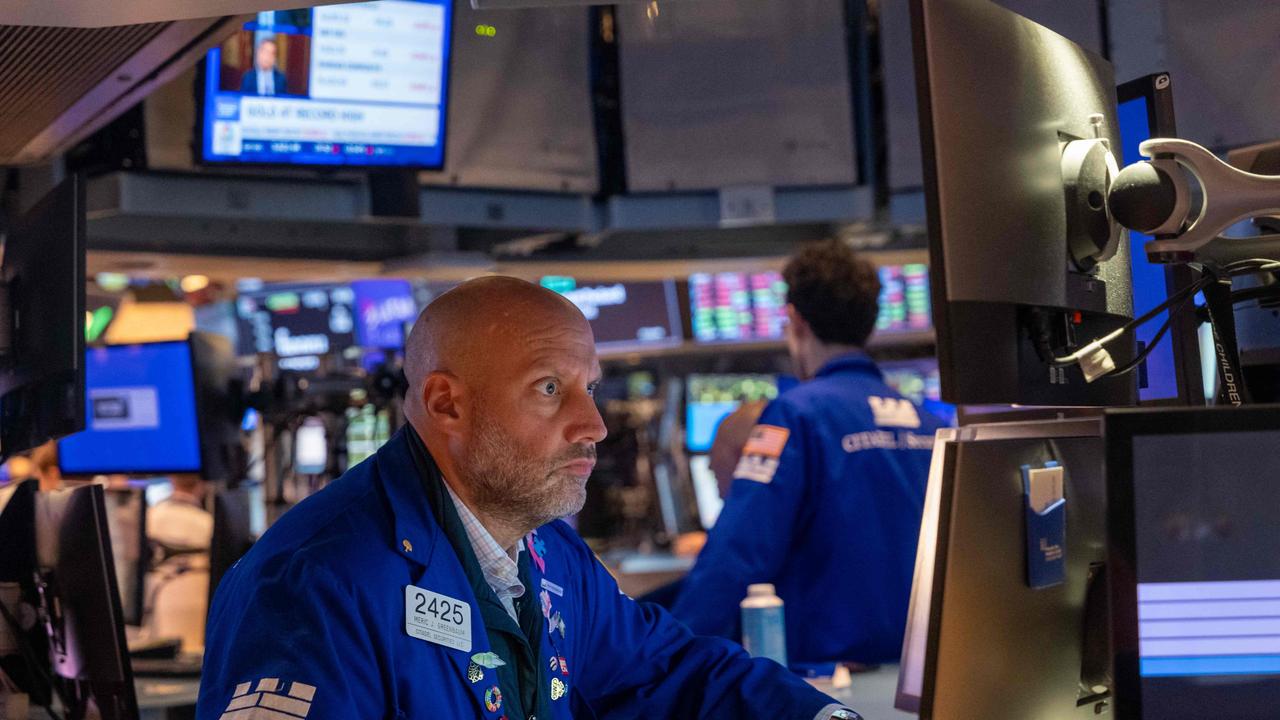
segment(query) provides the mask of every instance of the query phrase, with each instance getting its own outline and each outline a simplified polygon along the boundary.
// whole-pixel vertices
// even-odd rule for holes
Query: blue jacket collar
[[[428,566],[443,533],[433,517],[427,500],[423,493],[422,483],[409,446],[410,439],[406,433],[415,432],[407,425],[394,435],[375,455],[378,482],[381,486],[389,504],[387,509],[392,519],[394,536],[391,540],[396,551],[406,559],[424,567]],[[445,547],[450,553],[452,548]]]
[[[877,366],[863,350],[855,350],[835,357],[822,365],[816,373],[815,378],[846,372],[857,372],[880,377],[880,372]]]

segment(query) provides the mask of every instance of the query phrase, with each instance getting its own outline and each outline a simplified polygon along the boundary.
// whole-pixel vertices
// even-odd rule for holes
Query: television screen
[[[689,277],[690,309],[694,339],[700,342],[769,340],[782,339],[785,321],[786,285],[778,272],[745,273],[739,272],[722,272],[713,274],[697,273]]]
[[[450,0],[385,0],[261,13],[207,55],[204,71],[202,157],[205,162],[313,165],[407,166],[441,169],[444,159],[451,6]]]
[[[273,285],[249,292],[241,292],[236,301],[238,332],[237,355],[273,352],[281,359],[280,366],[285,369],[308,370],[319,366],[318,356],[340,351],[355,345],[355,293],[349,285]]]
[[[80,474],[200,472],[202,468],[192,359],[189,343],[182,341],[89,348],[86,353],[86,429],[65,438],[59,442],[59,458],[62,471],[68,474]]]
[[[700,453],[709,451],[720,422],[743,403],[760,400],[771,400],[778,395],[778,379],[770,375],[691,375],[688,379],[686,399],[686,447],[689,452]]]
[[[562,276],[546,276],[540,282],[542,286],[562,294],[579,308],[590,322],[598,351],[614,351],[679,345],[682,340],[674,281],[601,282],[589,281]]]

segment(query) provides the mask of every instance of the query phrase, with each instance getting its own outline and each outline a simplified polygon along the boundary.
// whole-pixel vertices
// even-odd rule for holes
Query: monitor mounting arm
[[[1224,265],[1240,260],[1258,258],[1280,260],[1280,234],[1245,237],[1225,237],[1221,234],[1238,222],[1260,216],[1280,213],[1280,176],[1264,176],[1246,172],[1228,165],[1200,145],[1181,139],[1152,138],[1140,144],[1140,154],[1154,159],[1132,164],[1122,169],[1109,191],[1108,208],[1119,223],[1132,230],[1152,235],[1155,239],[1145,245],[1148,258],[1153,262],[1170,264],[1196,262]],[[1202,198],[1197,216],[1193,215],[1192,198],[1188,174],[1199,184]]]

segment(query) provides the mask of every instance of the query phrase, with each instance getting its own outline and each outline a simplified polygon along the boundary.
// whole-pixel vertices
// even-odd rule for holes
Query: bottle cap
[[[749,585],[748,590],[748,597],[769,597],[775,595],[775,588],[773,584],[769,583],[758,583]]]

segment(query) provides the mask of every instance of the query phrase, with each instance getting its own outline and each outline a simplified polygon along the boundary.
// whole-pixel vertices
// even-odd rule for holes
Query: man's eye
[[[589,396],[594,397],[598,388],[598,383],[590,383],[587,388],[587,392]]]
[[[540,386],[540,391],[549,396],[557,395],[559,388],[558,382],[553,380],[546,380]]]

